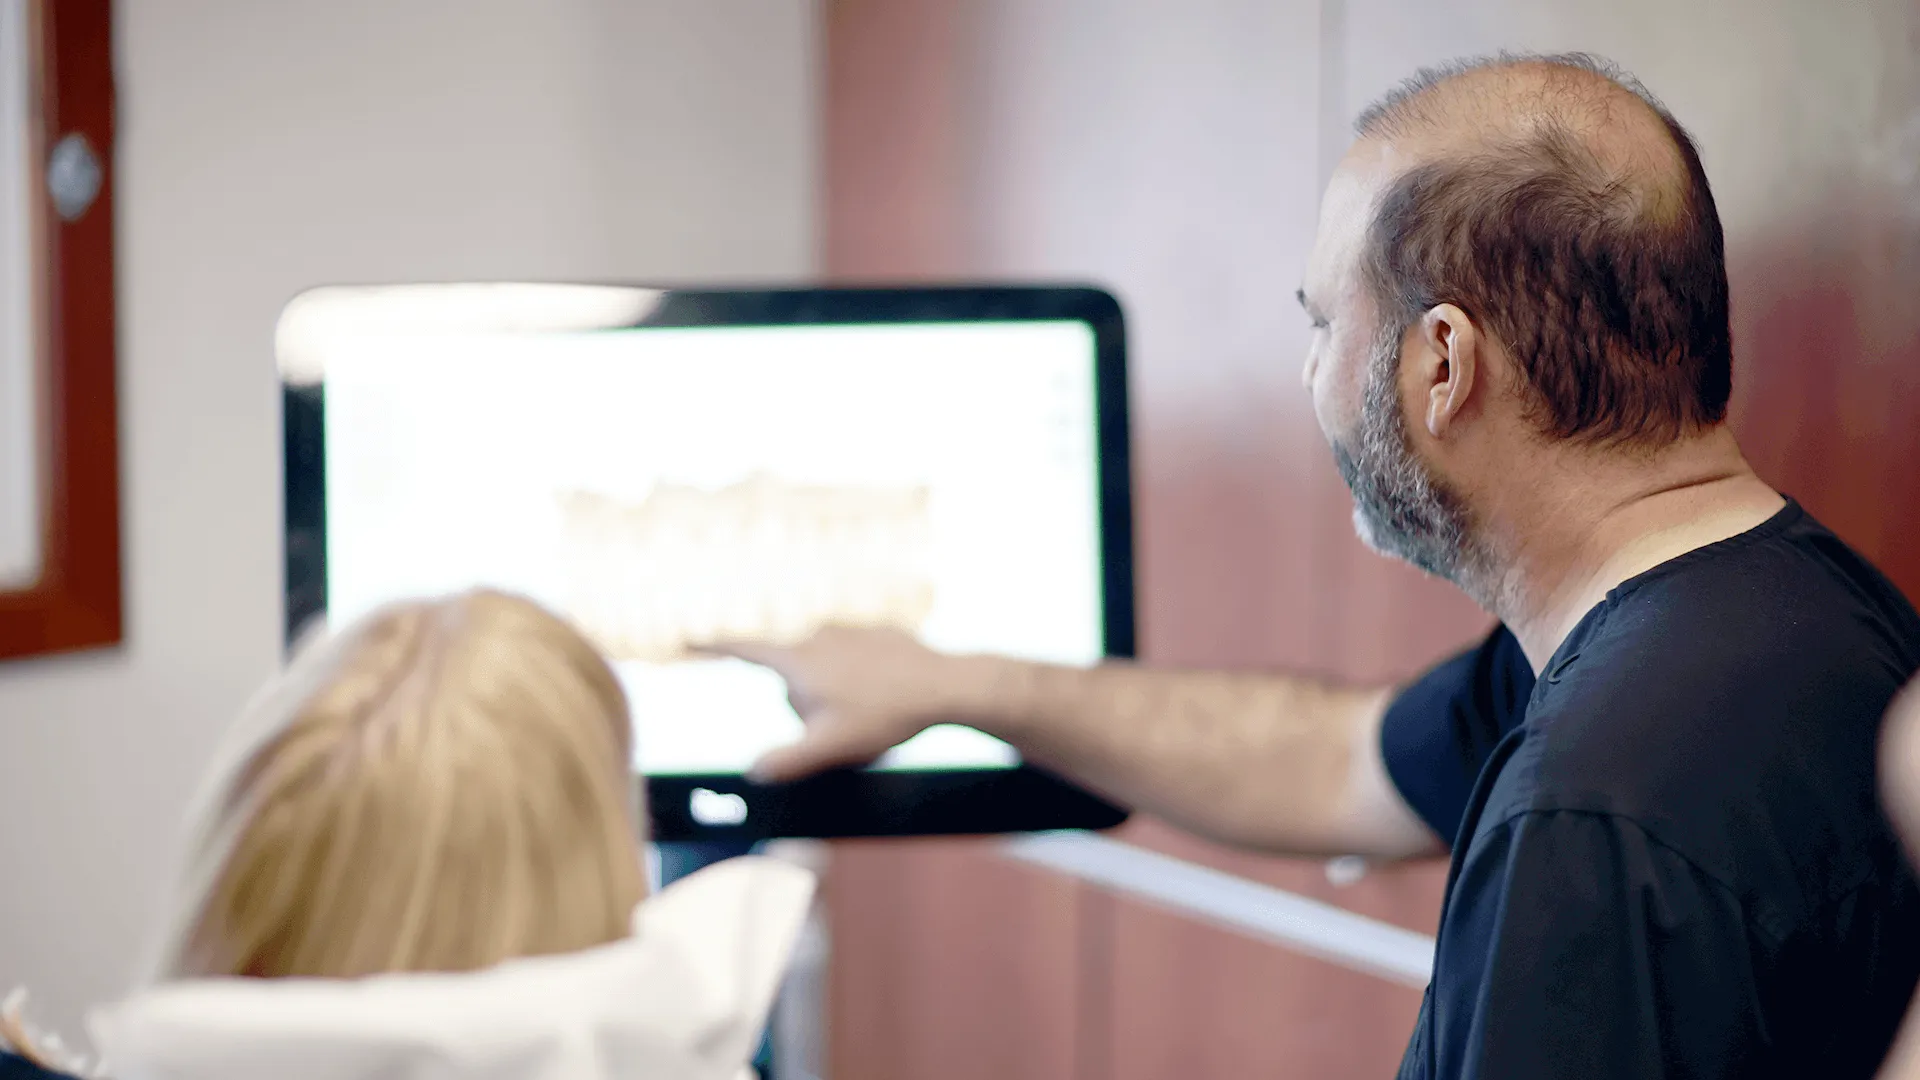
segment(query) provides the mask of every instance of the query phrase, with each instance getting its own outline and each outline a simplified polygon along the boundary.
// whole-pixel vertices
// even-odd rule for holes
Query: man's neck
[[[1499,554],[1500,574],[1490,589],[1489,605],[1517,637],[1536,672],[1541,670],[1575,625],[1617,585],[1685,553],[1751,530],[1781,510],[1785,500],[1756,476],[1723,426],[1645,460],[1629,461],[1597,452],[1582,453],[1551,471],[1548,482],[1513,494],[1485,518],[1487,542]]]

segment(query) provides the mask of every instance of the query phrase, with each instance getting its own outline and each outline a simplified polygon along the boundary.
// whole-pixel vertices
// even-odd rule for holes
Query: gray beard
[[[1471,516],[1463,500],[1414,454],[1397,390],[1398,335],[1383,332],[1371,352],[1357,447],[1349,447],[1338,439],[1329,439],[1340,472],[1354,498],[1354,526],[1361,540],[1378,554],[1401,559],[1429,574],[1449,580],[1480,600],[1486,563],[1473,530]]]

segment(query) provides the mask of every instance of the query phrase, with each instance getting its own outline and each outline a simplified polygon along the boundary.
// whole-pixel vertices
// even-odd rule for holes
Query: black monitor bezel
[[[646,776],[653,838],[662,841],[746,841],[794,837],[823,838],[985,834],[1064,829],[1106,829],[1125,821],[1128,811],[1030,764],[1014,768],[891,772],[839,770],[790,784],[762,785],[736,774]],[[903,287],[672,288],[639,321],[609,329],[1004,321],[1078,321],[1090,326],[1094,336],[1105,651],[1110,658],[1132,658],[1136,650],[1133,519],[1125,330],[1121,306],[1107,290],[1085,285],[958,285]],[[288,643],[326,607],[323,383],[283,381],[286,632]],[[696,823],[688,810],[693,793],[700,788],[740,796],[748,805],[745,825],[719,826]]]

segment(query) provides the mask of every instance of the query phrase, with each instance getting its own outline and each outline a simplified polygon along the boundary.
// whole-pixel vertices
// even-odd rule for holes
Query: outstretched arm
[[[1007,741],[1026,758],[1119,802],[1144,810],[1219,842],[1276,853],[1397,859],[1442,852],[1445,846],[1405,804],[1387,775],[1380,748],[1380,725],[1392,692],[1386,688],[1351,689],[1291,676],[1156,670],[1118,662],[1084,670],[990,657],[955,657],[932,652],[903,634],[835,628],[793,647],[741,643],[717,651],[770,667],[786,679],[795,708],[808,723],[803,740],[767,754],[755,771],[768,780],[789,780],[835,766],[863,764],[936,723],[962,723]]]

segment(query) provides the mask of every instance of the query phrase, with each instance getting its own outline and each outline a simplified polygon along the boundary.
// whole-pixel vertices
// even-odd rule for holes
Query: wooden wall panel
[[[1179,916],[1123,902],[1112,925],[1111,1038],[1106,1071],[1082,1074],[1129,1080],[1161,1080],[1172,1077],[1226,1078],[1261,1074],[1309,1077],[1386,1077],[1394,1074],[1418,1010],[1420,993],[1200,925]]]
[[[826,253],[829,273],[843,280],[956,276],[1092,278],[1114,287],[1128,307],[1135,381],[1143,655],[1159,664],[1306,668],[1358,679],[1404,675],[1485,624],[1485,618],[1451,590],[1368,554],[1352,536],[1349,504],[1299,382],[1306,327],[1291,298],[1313,229],[1319,176],[1313,0],[1273,4],[1213,0],[1191,10],[1144,2],[955,3],[848,0],[828,6]],[[981,845],[938,842],[839,846],[831,876],[834,946],[832,1057],[835,1080],[907,1076],[1234,1076],[1254,1061],[1295,1061],[1332,1074],[1379,1072],[1399,1057],[1419,994],[1086,889],[1042,871],[1005,865]],[[1319,866],[1225,852],[1153,822],[1129,825],[1126,838],[1429,931],[1438,908],[1439,866],[1376,874],[1357,886],[1334,888]]]
[[[1098,901],[1073,881],[998,857],[986,841],[853,842],[836,844],[825,889],[833,953],[829,978],[829,1075],[836,1080],[970,1080],[981,1077],[1042,1080],[1090,1075],[1080,1071],[1083,1019],[1081,905]],[[953,0],[833,0],[825,7],[824,264],[829,277],[844,281],[905,280],[963,273],[963,119],[959,107],[963,6]]]
[[[896,280],[953,274],[962,246],[959,75],[962,6],[948,0],[830,0],[824,7],[822,264],[828,277],[845,281]]]
[[[1079,909],[1088,890],[1058,876],[1003,859],[986,840],[848,842],[835,846],[827,896],[834,952],[829,1001],[831,1076],[949,1080],[990,1077],[1012,1080],[1054,1080],[1076,1076],[1083,1036],[1084,974],[1090,952],[1104,943],[1084,940]]]
[[[1920,403],[1920,224],[1912,201],[1895,202],[1882,190],[1823,208],[1817,217],[1742,245],[1736,266],[1741,301],[1735,326],[1741,361],[1734,417],[1742,441],[1758,470],[1878,564],[1910,598],[1920,599]]]
[[[1736,426],[1758,467],[1883,566],[1913,596],[1920,587],[1920,330],[1920,47],[1911,0],[1867,0],[1841,10],[1814,0],[1762,0],[1736,14],[1709,0],[1630,0],[1599,7],[1558,0],[1199,0],[1178,6],[1135,0],[837,0],[828,4],[826,266],[839,278],[1090,277],[1113,286],[1127,306],[1133,343],[1143,655],[1159,664],[1304,668],[1360,680],[1405,676],[1486,626],[1486,617],[1450,588],[1368,554],[1352,537],[1348,503],[1298,381],[1306,334],[1290,299],[1311,238],[1319,187],[1351,112],[1421,63],[1501,47],[1600,50],[1638,72],[1698,134],[1728,225],[1735,292]],[[1418,994],[998,861],[979,843],[843,845],[834,865],[834,1080],[995,1075],[1225,1078],[1286,1067],[1299,1075],[1388,1075],[1405,1044]],[[1125,838],[1418,929],[1432,930],[1444,868],[1433,865],[1377,871],[1355,886],[1331,886],[1319,865],[1226,852],[1155,822],[1127,826]]]

